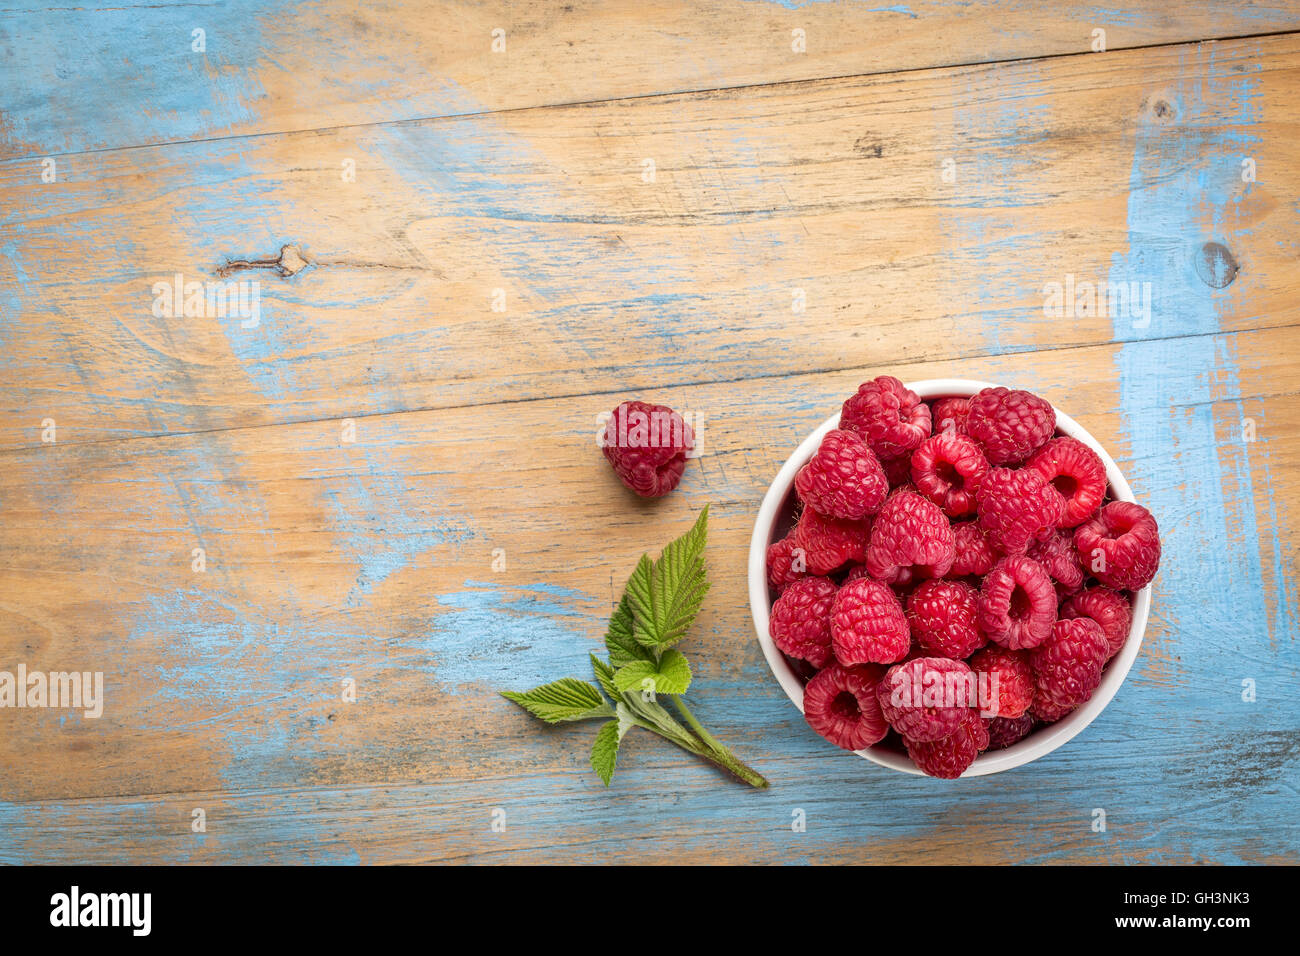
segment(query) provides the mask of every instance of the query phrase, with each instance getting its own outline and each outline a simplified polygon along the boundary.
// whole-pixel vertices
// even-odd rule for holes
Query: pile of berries
[[[1105,668],[1129,637],[1132,593],[1146,586],[1156,574],[1161,549],[1156,521],[1144,506],[1110,499],[1104,464],[1088,444],[1057,434],[1054,407],[1030,392],[988,387],[972,396],[923,401],[894,377],[882,376],[865,383],[844,404],[839,424],[795,478],[797,521],[787,536],[768,547],[767,576],[776,598],[770,616],[770,637],[806,680],[804,714],[813,729],[837,746],[856,751],[879,743],[894,732],[920,770],[935,777],[958,778],[985,749],[1009,747],[1040,725],[1057,721],[1092,697]]]

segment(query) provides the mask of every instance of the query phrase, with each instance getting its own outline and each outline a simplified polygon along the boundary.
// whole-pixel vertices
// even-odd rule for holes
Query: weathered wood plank
[[[42,858],[45,832],[63,833],[87,859],[463,859],[660,859],[671,849],[650,838],[671,831],[700,858],[901,860],[933,845],[933,859],[1240,860],[1273,855],[1296,860],[1295,820],[1276,811],[1296,788],[1300,733],[1287,688],[1297,666],[1293,519],[1300,465],[1296,328],[913,364],[881,364],[874,369],[662,390],[653,396],[704,416],[705,452],[670,499],[645,505],[622,492],[594,447],[594,415],[612,402],[596,396],[401,414],[358,421],[355,444],[341,443],[338,421],[5,452],[0,458],[0,658],[38,669],[103,669],[108,689],[104,716],[93,721],[54,711],[0,711],[5,859]],[[782,459],[859,379],[887,367],[908,378],[967,374],[1037,388],[1074,414],[1115,452],[1161,520],[1167,547],[1148,644],[1123,691],[1084,736],[1025,771],[943,789],[938,782],[904,780],[839,753],[808,732],[766,671],[748,620],[743,567],[755,504]],[[618,586],[641,550],[663,544],[711,502],[713,587],[689,649],[696,666],[700,717],[777,782],[771,795],[753,795],[656,742],[630,748],[612,797],[585,771],[587,732],[544,729],[491,693],[584,670]],[[139,799],[127,795],[209,791],[220,827],[205,844],[186,831],[191,796]],[[493,805],[521,825],[498,849],[482,831]],[[793,806],[820,820],[803,843],[788,831]],[[1088,830],[1094,806],[1112,814],[1108,835]],[[1240,700],[1242,678],[1258,681],[1259,703]],[[340,680],[357,680],[358,701],[340,701]],[[206,548],[206,572],[191,570],[191,548]],[[1242,416],[1256,421],[1256,442],[1241,441]],[[73,798],[118,795],[124,800],[68,805]],[[506,570],[492,571],[493,549],[505,548]],[[296,791],[287,795],[230,793],[251,788]],[[119,821],[106,833],[93,822],[111,813]],[[1238,741],[1230,756],[1214,742]]]
[[[609,792],[582,770],[398,786],[187,794],[33,804],[0,804],[0,863],[299,864],[540,863],[774,863],[969,864],[1042,863],[1297,863],[1293,783],[1210,782],[1186,786],[1189,777],[1200,775],[1179,742],[1158,735],[1137,748],[1122,730],[1091,728],[1083,740],[1105,760],[1077,758],[944,788],[941,782],[891,774],[829,751],[775,768],[774,788],[763,794],[717,784],[705,769],[661,759],[665,752],[630,737],[632,754]],[[1154,763],[1184,787],[1145,790]],[[1093,809],[1108,809],[1106,833],[1092,832]],[[191,832],[192,813],[205,810],[207,833]],[[803,810],[806,832],[791,831],[795,810]],[[505,824],[504,832],[493,832],[494,811]],[[1128,755],[1110,755],[1122,741]],[[1249,793],[1249,807],[1232,806]]]
[[[1292,0],[1277,3],[1188,0],[1173,8],[1156,0],[1139,0],[1122,10],[1091,4],[980,0],[877,4],[676,0],[631,5],[613,0],[425,4],[404,0],[357,4],[337,0],[308,4],[235,0],[217,5],[130,3],[104,8],[7,0],[0,8],[0,40],[9,66],[0,76],[0,157],[63,153],[230,135],[345,126],[583,101],[1086,52],[1101,28],[1109,50],[1300,29],[1300,7]],[[493,53],[493,29],[504,30],[504,51]],[[805,50],[794,50],[793,30],[803,30]]]
[[[0,447],[38,444],[47,418],[65,443],[858,367],[881,355],[909,362],[1294,323],[1295,196],[1300,193],[1300,164],[1288,133],[1300,123],[1300,39],[1293,36],[757,89],[68,157],[60,182],[43,185],[32,162],[0,164],[0,203],[8,210],[1,259]],[[153,315],[155,281],[214,280],[227,262],[274,258],[288,244],[287,278],[268,268],[234,271],[232,278],[259,282],[259,324],[247,328],[238,316]],[[1150,315],[1052,316],[1044,312],[1045,283],[1148,281]],[[1225,290],[1203,251],[1208,242],[1224,243],[1240,269]],[[1214,325],[1189,319],[1188,301],[1214,308]],[[657,160],[656,182],[641,182],[642,158]],[[341,181],[343,161],[356,162],[356,182]],[[506,311],[491,311],[498,289]]]
[[[0,163],[0,447],[0,498],[0,666],[103,669],[109,686],[104,717],[0,709],[0,862],[338,862],[667,860],[938,862],[1300,861],[1300,724],[1292,700],[1298,657],[1295,510],[1300,482],[1295,257],[1298,38],[1288,37],[375,127],[58,157],[59,182],[41,185],[35,158]],[[782,458],[863,376],[888,369],[909,378],[962,374],[1040,389],[1110,444],[1163,526],[1166,550],[1148,642],[1127,684],[1100,720],[1064,749],[1016,773],[950,784],[891,775],[819,742],[770,680],[751,632],[742,579],[747,538],[757,500]],[[656,741],[632,743],[610,792],[586,768],[588,730],[544,730],[491,693],[583,670],[635,556],[677,533],[710,501],[714,589],[691,642],[700,716],[775,782],[771,793],[750,793]],[[67,93],[63,132],[22,94],[4,93],[3,140],[20,151],[48,151],[61,134],[138,141],[285,129],[323,110],[381,120],[397,86],[427,114],[465,109],[436,77],[318,90],[328,63],[264,57],[266,38],[238,5],[211,12],[244,27],[257,71],[212,54],[219,73],[203,79],[150,46],[135,86],[113,87],[114,56],[133,47],[112,10],[51,14],[49,38],[69,23],[107,25],[83,63],[48,63],[57,77],[98,76],[89,96],[25,66],[35,88]],[[631,389],[704,415],[705,454],[671,498],[651,505],[626,496],[594,449],[595,415]],[[262,279],[263,322],[150,316],[151,281],[175,272],[210,279],[226,261],[271,257],[287,242],[309,260]],[[1051,317],[1042,312],[1042,284],[1067,277],[1152,284],[1152,316]],[[816,4],[772,16],[854,17],[867,11]],[[289,32],[336,17],[325,4],[278,28]],[[857,58],[915,53],[902,33]],[[614,83],[630,78],[629,60],[600,51]],[[176,99],[156,98],[154,66],[170,70]],[[476,54],[456,52],[450,74],[474,77]],[[538,81],[538,103],[583,75]],[[712,72],[738,70],[726,35]],[[278,78],[271,93],[244,96],[250,78]],[[209,834],[190,833],[192,808],[209,811]],[[1035,53],[1051,53],[1052,19],[1040,24]],[[659,163],[655,184],[638,178],[645,155]],[[507,313],[487,309],[496,287],[508,290]],[[808,292],[808,312],[790,312],[792,288]],[[1092,833],[1092,808],[1107,809],[1108,832]],[[807,812],[808,833],[790,832],[792,809]],[[507,810],[507,833],[488,831],[496,807]],[[346,57],[385,62],[366,41]],[[555,56],[541,40],[516,61]],[[357,680],[357,702],[340,700],[343,678]],[[745,33],[750,66],[768,55]]]

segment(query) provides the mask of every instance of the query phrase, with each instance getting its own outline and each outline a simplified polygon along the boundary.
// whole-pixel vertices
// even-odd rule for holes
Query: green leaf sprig
[[[598,685],[569,677],[522,692],[502,692],[502,696],[549,724],[604,718],[592,746],[591,765],[607,787],[611,782],[621,741],[633,726],[645,729],[708,761],[754,787],[766,788],[769,781],[739,760],[701,726],[682,698],[691,683],[691,670],[686,656],[673,646],[687,634],[709,588],[704,558],[708,510],[706,505],[691,530],[669,544],[655,562],[644,554],[629,580],[621,600],[610,619],[605,640],[609,662],[590,654]],[[676,715],[661,702],[664,698],[671,704]]]

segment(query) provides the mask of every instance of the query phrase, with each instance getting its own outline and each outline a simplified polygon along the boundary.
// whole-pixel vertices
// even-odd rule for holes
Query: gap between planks
[[[729,378],[628,384],[617,388],[449,405],[420,406],[388,411],[360,412],[352,414],[288,419],[283,421],[86,440],[59,441],[57,447],[114,446],[125,442],[158,441],[224,433],[245,432],[339,421],[382,419],[414,414],[445,413],[471,409],[482,409],[608,396],[621,396],[645,389],[672,390],[825,375],[842,375],[855,372],[866,374],[878,370],[879,365],[873,364],[786,371]],[[1114,340],[1109,342],[1072,344],[1001,352],[979,351],[924,361],[921,365],[952,362],[1090,350],[1130,344],[1128,340]],[[1148,343],[1203,339],[1229,339],[1243,333],[1260,334],[1300,327],[1300,321],[1277,325],[1136,340],[1144,344]],[[0,463],[8,456],[31,453],[39,445],[22,445],[0,449]],[[1299,381],[1297,390],[1273,393],[1266,397],[1289,396],[1300,392]]]
[[[0,160],[0,165],[28,163],[46,158],[72,157],[210,143],[414,125],[443,120],[457,120],[503,116],[550,110],[601,106],[629,102],[690,98],[706,99],[710,97],[759,90],[795,89],[818,84],[950,70],[974,69],[1014,64],[1022,64],[1114,53],[1196,46],[1215,43],[1277,38],[1300,35],[1299,29],[1237,34],[1218,37],[1110,47],[1100,54],[1088,50],[986,60],[961,61],[949,63],[774,81],[767,83],[749,83],[553,102],[516,107],[437,113],[393,120],[311,127],[298,127],[148,143],[109,146],[90,149],[32,154]]]

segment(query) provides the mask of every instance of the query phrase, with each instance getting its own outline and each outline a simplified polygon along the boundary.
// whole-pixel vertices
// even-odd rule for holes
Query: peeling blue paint
[[[234,862],[249,863],[309,863],[323,865],[359,865],[359,853],[342,837],[313,829],[311,822],[322,801],[318,794],[288,793],[269,797],[258,794],[241,796],[240,804],[264,804],[256,839],[241,827],[233,827],[226,814],[227,799],[211,794],[195,794],[82,801],[52,800],[35,804],[0,802],[0,865],[33,865],[54,862],[82,865],[89,859],[104,865],[138,864],[137,841],[120,839],[127,834],[153,834],[162,846],[154,850],[170,863]],[[206,833],[192,832],[193,809],[204,808]],[[46,844],[46,851],[37,857],[22,854],[21,846]]]
[[[368,419],[357,424],[358,436],[355,444],[341,446],[339,454],[345,461],[361,457],[360,468],[351,474],[325,479],[324,494],[333,509],[333,525],[341,534],[342,551],[359,565],[359,575],[346,603],[355,606],[365,594],[397,572],[416,563],[417,559],[440,547],[464,542],[474,537],[474,531],[463,521],[448,518],[441,502],[416,493],[406,478],[419,470],[396,465],[395,447],[389,440],[392,424]]]
[[[466,590],[440,595],[425,647],[436,660],[436,679],[451,693],[470,691],[477,694],[494,690],[523,689],[568,676],[590,679],[588,652],[603,652],[604,627],[609,612],[592,612],[579,606],[596,600],[580,592],[541,583],[514,587],[466,580]]]
[[[257,66],[276,52],[264,42],[259,14],[264,6],[254,0],[229,0],[219,14],[186,6],[156,7],[127,16],[106,16],[101,10],[53,8],[31,16],[8,17],[0,21],[0,44],[6,49],[7,67],[0,75],[0,102],[5,103],[4,148],[33,143],[39,152],[66,152],[213,135],[256,119],[257,102],[265,96]],[[205,29],[206,52],[193,52],[195,29]],[[144,64],[126,75],[122,62]]]
[[[985,348],[994,355],[1032,349],[1057,332],[1039,310],[1010,314],[1005,301],[1020,298],[1021,290],[1035,290],[1042,284],[1043,251],[1032,244],[1033,237],[1018,232],[1022,209],[1038,200],[1028,185],[1039,166],[1044,131],[1051,128],[1048,99],[1025,92],[1041,88],[1041,65],[1033,62],[999,64],[995,73],[980,71],[953,74],[955,103],[951,144],[939,155],[933,172],[946,208],[941,221],[947,265],[943,271],[948,292],[942,300],[953,305],[957,322],[980,333]],[[954,182],[942,182],[946,162]]]

